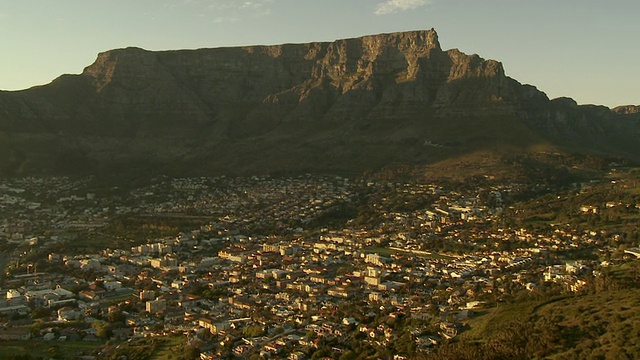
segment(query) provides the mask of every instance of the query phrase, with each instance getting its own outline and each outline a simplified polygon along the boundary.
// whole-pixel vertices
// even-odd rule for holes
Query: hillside
[[[432,30],[376,35],[332,42],[153,52],[133,47],[104,52],[79,75],[63,75],[50,84],[18,92],[0,92],[0,173],[7,175],[90,173],[186,173],[190,175],[317,172],[358,173],[394,164],[427,165],[447,161],[457,164],[495,156],[496,161],[480,169],[479,173],[507,168],[513,154],[569,153],[619,157],[635,161],[640,153],[640,116],[635,106],[610,109],[600,106],[580,106],[570,99],[549,100],[545,94],[506,76],[500,62],[441,48],[436,32]]]
[[[603,275],[596,277],[588,290],[576,295],[554,296],[531,294],[520,298],[518,302],[483,311],[478,317],[470,321],[469,330],[459,341],[445,345],[432,354],[419,357],[426,359],[499,359],[511,358],[532,359],[542,358],[549,359],[628,359],[638,358],[638,336],[640,315],[636,309],[640,304],[639,274],[640,266],[637,261],[610,269]]]

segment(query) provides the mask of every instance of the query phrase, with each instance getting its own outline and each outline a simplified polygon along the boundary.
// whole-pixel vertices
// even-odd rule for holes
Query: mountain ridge
[[[551,99],[531,85],[524,85],[507,76],[500,62],[441,48],[434,29],[367,36],[327,42],[186,50],[150,51],[134,47],[104,51],[79,75],[63,75],[50,84],[16,92],[0,92],[0,144],[4,148],[2,173],[15,174],[109,171],[137,166],[171,172],[234,173],[319,171],[323,172],[364,171],[392,164],[424,165],[475,151],[497,150],[506,153],[538,147],[639,160],[640,149],[635,141],[640,135],[638,106],[612,108],[578,105],[571,99]],[[33,149],[30,142],[43,150]]]

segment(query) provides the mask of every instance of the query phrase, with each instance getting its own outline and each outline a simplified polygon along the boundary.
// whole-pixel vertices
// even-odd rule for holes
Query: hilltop
[[[103,52],[79,75],[63,75],[50,84],[21,91],[0,93],[0,174],[21,175],[120,173],[137,174],[160,173],[199,175],[224,174],[274,174],[307,172],[355,174],[396,165],[416,166],[441,176],[452,171],[473,176],[516,172],[532,163],[553,168],[567,167],[565,157],[616,157],[637,162],[640,151],[640,116],[635,105],[610,109],[602,106],[580,105],[567,98],[550,100],[543,92],[506,76],[502,63],[463,53],[459,49],[442,50],[435,29],[368,36],[331,42],[151,52],[134,47]]]

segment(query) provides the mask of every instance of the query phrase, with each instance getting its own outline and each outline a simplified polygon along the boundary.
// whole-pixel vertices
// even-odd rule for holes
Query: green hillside
[[[588,290],[581,294],[566,296],[546,296],[539,294],[531,294],[530,299],[490,309],[470,321],[468,325],[469,330],[456,342],[445,345],[439,348],[432,354],[421,356],[422,359],[627,359],[640,358],[640,273],[640,261],[636,260],[613,268],[600,276],[594,278]]]

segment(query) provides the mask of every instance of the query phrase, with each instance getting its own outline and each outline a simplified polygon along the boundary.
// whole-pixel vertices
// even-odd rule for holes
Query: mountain
[[[21,91],[0,93],[0,170],[3,175],[90,173],[172,172],[185,174],[330,172],[356,173],[395,164],[430,165],[449,162],[477,162],[469,159],[507,158],[520,153],[562,153],[614,156],[636,161],[640,159],[640,113],[634,105],[613,109],[591,105],[581,106],[567,98],[549,100],[546,94],[506,76],[502,64],[454,49],[442,50],[436,32],[432,30],[385,34],[328,42],[153,52],[133,47],[102,52],[80,75],[63,75],[49,84]]]

